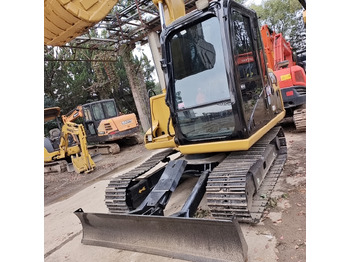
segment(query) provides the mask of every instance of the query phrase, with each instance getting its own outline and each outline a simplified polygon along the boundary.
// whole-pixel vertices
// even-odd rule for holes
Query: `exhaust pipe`
[[[186,260],[201,262],[213,261],[218,262],[230,261],[243,262],[247,261],[247,246],[239,224],[235,218],[231,221],[175,217],[152,216],[93,213],[84,213],[83,209],[78,209],[75,213],[81,221],[83,229],[83,234],[82,243],[86,244],[152,254]]]

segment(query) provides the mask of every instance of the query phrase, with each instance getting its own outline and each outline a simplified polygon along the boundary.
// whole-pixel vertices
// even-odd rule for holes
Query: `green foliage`
[[[117,68],[117,72],[119,80],[119,84],[118,82],[114,87],[113,92],[113,97],[115,100],[118,108],[121,112],[126,113],[137,112],[132,93],[126,73],[124,65],[122,61],[121,57],[118,57],[115,67]]]
[[[124,65],[122,61],[121,57],[118,57],[115,65],[117,69],[118,79],[119,77],[119,83],[114,86],[113,94],[113,98],[115,99],[117,104],[120,111],[124,113],[130,113],[132,112],[137,114],[137,112],[129,82]],[[133,62],[138,66],[138,70],[143,70],[143,73],[146,85],[147,91],[152,90],[157,93],[157,87],[160,91],[159,85],[157,86],[154,81],[152,74],[154,70],[154,66],[151,65],[149,58],[144,54],[139,58],[136,56],[132,58]]]
[[[147,91],[153,90],[154,92],[158,93],[156,89],[156,85],[154,81],[152,75],[153,70],[154,72],[155,67],[150,64],[151,61],[148,58],[143,52],[140,61],[139,60],[136,56],[135,58],[135,62],[138,63],[140,63],[142,69],[143,69],[146,85]]]
[[[261,5],[252,4],[249,7],[257,12],[261,26],[267,24],[271,29],[277,33],[282,33],[285,39],[291,42],[292,47],[296,50],[301,50],[306,48],[306,35],[305,28],[303,22],[302,13],[303,9],[301,5],[298,0],[263,0]]]
[[[53,98],[48,96],[49,95],[44,94],[44,108],[55,107],[57,106],[56,103]]]
[[[44,91],[45,95],[44,97],[45,107],[57,106],[61,107],[61,113],[66,114],[76,106],[84,103],[107,98],[114,98],[120,111],[126,113],[137,112],[128,80],[122,60],[112,52],[98,51],[94,51],[87,49],[75,49],[52,47],[45,47],[45,60],[54,60],[52,61],[45,61],[44,66]],[[139,59],[134,57],[134,62],[139,65],[140,70],[144,72],[147,89],[156,89],[156,85],[151,75],[154,69],[147,57],[144,55]],[[86,61],[67,61],[72,60],[95,59],[114,60],[117,62],[95,62],[94,66],[92,62]],[[96,68],[100,69],[101,74],[97,75]],[[115,77],[111,77],[111,73],[115,75]],[[111,55],[116,56],[111,59]],[[101,48],[107,48],[102,45]],[[107,67],[110,70],[106,72]]]
[[[84,57],[89,56],[89,50],[79,50],[73,54],[69,49],[61,48],[45,47],[45,59],[58,59],[55,61],[45,61],[44,66],[44,90],[46,101],[51,101],[51,104],[61,107],[61,112],[66,113],[71,110],[74,106],[85,102],[88,98],[89,94],[85,89],[93,83],[93,76],[91,67],[88,62],[66,61],[58,61],[61,60],[78,59]]]

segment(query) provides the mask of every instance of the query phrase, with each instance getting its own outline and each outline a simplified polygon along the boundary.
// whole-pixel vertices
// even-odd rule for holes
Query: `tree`
[[[155,68],[156,67],[152,66],[150,62],[151,62],[145,54],[145,53],[142,52],[142,54],[139,59],[138,55],[134,57],[134,63],[141,67],[142,68],[145,81],[146,85],[147,92],[151,91],[150,90],[154,91],[155,94],[160,94],[161,92],[160,84],[157,85],[154,81],[152,74],[154,72]]]
[[[69,61],[76,59],[92,55],[90,50],[80,50],[76,52],[72,52],[71,50],[63,48],[51,47],[45,47],[45,53],[44,55],[46,60],[44,64],[44,92],[47,98],[53,101],[57,106],[61,107],[61,112],[66,113],[72,109],[76,105],[86,102],[89,98],[90,94],[86,89],[94,82],[94,75],[90,63],[82,61]]]
[[[151,75],[154,69],[145,55],[140,58],[132,57],[132,49],[131,44],[117,54],[111,50],[106,52],[97,50],[91,51],[85,43],[78,46],[86,49],[49,48],[51,47],[46,48],[45,58],[63,60],[61,61],[45,61],[45,95],[53,100],[57,105],[61,107],[63,113],[66,113],[77,105],[85,103],[92,99],[99,100],[109,98],[114,98],[120,111],[124,113],[129,113],[133,112],[137,114],[145,132],[150,126],[150,118],[149,99],[147,94],[148,90],[154,90],[157,88]],[[113,19],[117,19],[116,12],[123,10],[125,4],[131,3],[134,0],[120,0],[118,4],[111,10],[110,14]],[[93,37],[107,38],[111,37],[109,32],[105,30],[99,31],[90,28],[89,35]],[[81,60],[82,58],[92,60],[95,62],[69,61],[66,60]],[[107,49],[109,46],[99,43],[99,48]],[[109,61],[112,56],[114,61]]]
[[[119,53],[122,59],[128,78],[130,86],[141,124],[143,131],[147,131],[150,127],[151,123],[150,118],[150,108],[145,79],[141,64],[136,62],[132,54],[133,47],[129,45],[125,45],[120,48]]]
[[[120,111],[124,113],[137,113],[141,122],[141,117],[135,104],[131,86],[127,75],[122,57],[117,55],[115,52],[84,49],[71,49],[55,47],[45,47],[45,59],[51,61],[45,61],[44,65],[45,75],[45,101],[49,101],[57,106],[61,107],[63,115],[67,113],[77,105],[96,100],[111,98],[115,99],[117,105]],[[134,57],[130,54],[130,63],[135,64],[134,68],[141,80],[136,83],[144,84],[145,91],[143,96],[147,107],[149,104],[146,90],[154,90],[156,86],[151,75],[154,69],[145,55],[140,58]],[[69,61],[72,60],[83,60],[95,59],[95,62],[83,61]],[[108,48],[101,45],[100,48]],[[46,102],[46,108],[50,105]],[[135,84],[135,80],[131,81]]]
[[[282,33],[285,39],[290,42],[294,50],[301,50],[306,49],[306,35],[305,28],[303,24],[302,11],[303,9],[301,5],[298,0],[263,0],[261,5],[252,4],[249,7],[257,12],[258,18],[259,16],[260,25],[267,24],[271,29],[277,33]]]

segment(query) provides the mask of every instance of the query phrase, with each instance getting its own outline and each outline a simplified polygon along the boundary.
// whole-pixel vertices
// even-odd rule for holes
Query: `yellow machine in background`
[[[67,122],[62,125],[62,128],[56,128],[50,131],[50,138],[44,137],[44,154],[45,172],[57,172],[64,171],[64,169],[68,159],[71,163],[66,166],[69,172],[75,171],[77,173],[85,172],[87,173],[93,171],[96,166],[89,153],[87,147],[86,136],[85,131],[83,126],[75,123]],[[53,108],[48,108],[44,109],[44,121],[46,122],[58,118],[60,114],[60,109],[58,106]]]

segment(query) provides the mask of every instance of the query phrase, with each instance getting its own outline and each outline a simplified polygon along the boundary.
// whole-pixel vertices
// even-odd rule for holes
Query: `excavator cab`
[[[146,147],[157,148],[157,136],[163,136],[167,131],[169,136],[174,137],[174,142],[181,152],[196,153],[200,150],[210,152],[214,149],[223,152],[223,148],[217,149],[211,143],[247,139],[260,132],[262,128],[272,121],[275,125],[284,113],[283,105],[278,87],[272,83],[267,70],[257,19],[255,13],[232,1],[225,1],[226,6],[220,7],[214,2],[210,4],[207,10],[202,10],[195,14],[191,13],[176,21],[166,28],[161,35],[161,41],[163,58],[162,63],[166,77],[167,87],[165,101],[169,108],[170,122],[175,134],[170,134],[168,130],[157,130],[157,125],[153,124],[154,128],[152,132],[153,138],[146,136]],[[152,109],[152,117],[159,111],[156,104]],[[224,151],[237,150],[232,143]],[[190,146],[195,150],[186,150]],[[159,120],[155,116],[153,122]],[[159,149],[163,144],[159,143]]]
[[[116,117],[120,114],[117,109],[116,105],[113,99],[109,99],[107,100],[103,100],[89,103],[85,104],[82,106],[83,114],[84,125],[87,131],[88,135],[92,140],[92,137],[98,137],[98,128],[102,120]]]
[[[47,133],[45,137],[44,138],[44,146],[48,152],[53,152],[54,150],[58,150],[59,147],[60,133],[61,126],[58,118],[60,115],[60,108],[58,107],[50,107],[52,108],[48,108],[44,109],[44,122],[47,127],[45,127],[45,133]],[[53,121],[54,123],[50,125],[49,123],[52,123]]]

